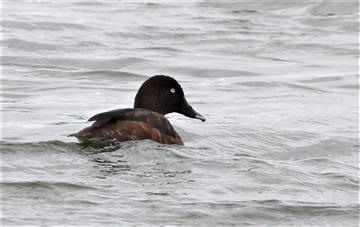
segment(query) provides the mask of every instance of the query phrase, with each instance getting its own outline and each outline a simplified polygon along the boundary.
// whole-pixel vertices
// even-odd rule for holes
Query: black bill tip
[[[206,120],[205,117],[200,114],[193,109],[187,102],[185,98],[184,97],[184,101],[179,111],[178,112],[190,118],[193,118],[201,120],[203,122],[207,121]]]
[[[207,121],[206,120],[205,117],[198,113],[195,115],[195,118],[201,120],[203,122]]]

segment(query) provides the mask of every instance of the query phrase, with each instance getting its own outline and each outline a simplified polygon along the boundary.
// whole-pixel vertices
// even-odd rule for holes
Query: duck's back
[[[170,123],[162,114],[144,109],[118,109],[98,114],[90,118],[89,121],[95,121],[91,126],[84,129],[73,135],[82,141],[90,141],[92,142],[108,140],[114,140],[121,141],[150,139],[160,143],[169,144],[183,144],[183,142]]]

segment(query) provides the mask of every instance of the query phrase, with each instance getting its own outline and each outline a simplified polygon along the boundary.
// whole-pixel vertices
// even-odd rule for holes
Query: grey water
[[[359,226],[359,171],[358,114],[359,78],[358,71],[359,1],[272,1],[259,0],[255,1],[193,1],[189,2],[167,1],[3,1],[2,16],[2,68],[1,181],[2,225],[71,226],[167,225],[206,226],[311,226]],[[142,82],[151,76],[158,74],[172,75],[181,83],[190,104],[208,119],[205,123],[174,113],[167,116],[185,142],[185,146],[163,145],[150,141],[133,141],[101,148],[86,147],[66,136],[89,125],[87,119],[97,113],[114,109],[132,107],[135,94]]]

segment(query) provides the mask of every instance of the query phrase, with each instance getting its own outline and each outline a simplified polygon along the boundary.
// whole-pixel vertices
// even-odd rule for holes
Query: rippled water
[[[359,216],[358,139],[358,1],[259,1],[254,2],[212,2],[172,3],[166,2],[138,3],[106,1],[67,1],[39,2],[7,1],[3,3],[2,114],[2,225],[119,225],[139,224],[222,225],[328,225],[357,226]],[[83,147],[72,138],[66,136],[88,125],[86,119],[99,112],[119,108],[131,107],[137,89],[145,79],[156,74],[172,75],[183,85],[189,103],[207,118],[206,124],[174,113],[168,116],[185,142],[185,146],[162,145],[150,141],[130,142],[100,149]]]

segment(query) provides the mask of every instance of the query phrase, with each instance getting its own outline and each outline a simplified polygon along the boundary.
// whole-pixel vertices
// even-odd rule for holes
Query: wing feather
[[[183,144],[180,138],[168,120],[162,114],[144,109],[136,108],[138,109],[118,109],[97,114],[90,118],[88,121],[94,121],[94,123],[90,126],[73,135],[79,138],[99,140],[115,139],[121,141],[139,139],[150,139],[162,143],[170,143]]]

